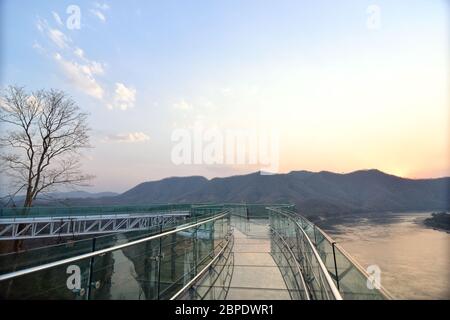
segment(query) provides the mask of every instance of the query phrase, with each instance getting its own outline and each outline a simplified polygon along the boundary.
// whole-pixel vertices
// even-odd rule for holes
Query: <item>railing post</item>
[[[177,239],[177,235],[174,233],[171,238],[171,278],[173,280],[175,280],[176,274],[176,250],[175,250]]]
[[[94,257],[91,257],[89,263],[88,283],[87,286],[87,294],[86,296],[87,300],[90,300],[91,296],[92,278],[93,268],[94,261]],[[92,252],[96,251],[95,250],[96,244],[96,237],[94,237],[92,243]]]
[[[199,227],[195,227],[195,230],[193,234],[193,261],[194,259],[193,268],[194,273],[193,271],[194,277],[197,273],[198,253],[197,250],[197,228]]]
[[[337,289],[340,290],[339,283],[339,278],[337,266],[335,251],[335,246],[336,242],[332,242],[332,247],[333,255],[335,270],[335,275],[336,279]]]
[[[316,229],[315,225],[313,225],[314,239],[314,245],[316,245],[317,247],[317,242]]]
[[[158,276],[157,291],[157,295],[159,301],[160,299],[160,291],[161,273],[161,264],[162,246],[162,237],[160,237],[159,240],[159,247],[157,260],[158,268]],[[162,233],[162,224],[160,227],[160,233]]]
[[[145,298],[146,300],[150,300],[151,295],[152,273],[152,265],[151,256],[153,253],[153,249],[151,245],[151,241],[149,241],[145,243],[145,247],[146,257],[144,261],[144,284]]]

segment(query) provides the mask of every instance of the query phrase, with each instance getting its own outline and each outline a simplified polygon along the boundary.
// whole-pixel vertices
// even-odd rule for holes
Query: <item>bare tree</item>
[[[82,112],[75,102],[62,91],[54,90],[43,90],[27,93],[23,87],[9,86],[0,94],[0,122],[2,126],[0,136],[0,145],[3,149],[0,158],[2,170],[8,176],[14,190],[13,195],[23,192],[25,193],[24,207],[31,207],[33,202],[39,194],[64,185],[86,185],[92,177],[81,172],[80,151],[85,148],[89,147],[89,128],[87,124],[87,114]]]

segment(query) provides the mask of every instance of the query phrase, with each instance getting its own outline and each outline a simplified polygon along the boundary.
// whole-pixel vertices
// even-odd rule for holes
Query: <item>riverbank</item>
[[[424,225],[431,228],[444,231],[450,233],[450,214],[445,212],[440,212],[436,213],[432,213],[431,217],[430,218],[426,218],[423,222]]]

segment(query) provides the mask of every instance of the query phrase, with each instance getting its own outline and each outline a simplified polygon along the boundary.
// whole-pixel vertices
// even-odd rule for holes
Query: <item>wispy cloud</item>
[[[84,59],[84,51],[80,48],[78,47],[74,49],[74,54],[79,57],[79,58]]]
[[[38,52],[42,54],[46,53],[46,51],[44,47],[39,43],[36,41],[34,41],[32,46],[34,50],[35,49]]]
[[[118,134],[112,135],[108,135],[106,139],[106,142],[116,142],[133,143],[144,142],[150,140],[150,137],[146,134],[142,132],[133,132],[131,133]]]
[[[230,96],[232,93],[233,92],[231,88],[226,87],[221,89],[220,88],[220,92],[225,96]]]
[[[46,54],[54,60],[60,68],[67,80],[79,90],[95,98],[100,99],[104,98],[104,90],[102,86],[95,77],[104,74],[104,64],[87,58],[81,48],[77,47],[72,47],[72,40],[60,30],[50,26],[47,20],[39,18],[36,25],[37,29],[44,35],[49,45],[47,49],[41,44],[35,41],[32,47],[41,54]],[[52,13],[57,23],[62,22],[59,16],[56,12]]]
[[[103,22],[106,22],[106,18],[104,14],[99,10],[95,9],[91,9],[90,12],[99,19]]]
[[[94,77],[94,75],[102,73],[103,69],[97,65],[92,65],[80,64],[76,62],[65,59],[58,52],[54,56],[55,61],[58,63],[67,79],[75,86],[82,91],[87,94],[98,99],[102,99],[104,94],[104,90]]]
[[[57,29],[49,29],[48,32],[50,39],[60,48],[67,48],[68,46],[69,38],[61,31]]]
[[[106,3],[104,3],[94,2],[94,7],[104,11],[108,10],[111,7]]]
[[[58,13],[57,13],[54,11],[52,11],[52,16],[53,14],[54,19],[57,23],[59,26],[63,26],[64,24],[61,18]]]
[[[90,9],[90,13],[96,17],[104,23],[107,19],[106,18],[105,12],[110,9],[110,6],[106,3],[104,3],[94,2],[93,5],[94,8]]]
[[[134,107],[137,92],[135,88],[125,85],[122,81],[116,82],[114,87],[108,90],[108,85],[102,82],[100,76],[104,74],[106,64],[88,58],[84,50],[78,46],[65,34],[60,29],[52,27],[47,20],[38,18],[36,27],[45,38],[44,45],[36,41],[33,44],[33,48],[38,52],[50,58],[56,62],[63,74],[70,84],[82,92],[101,101],[110,109],[126,110]],[[102,16],[100,10],[108,10],[109,6],[105,3],[94,3],[94,5]],[[62,24],[62,20],[56,12],[51,12],[57,24]]]
[[[173,104],[174,109],[181,110],[192,110],[193,108],[193,106],[185,101],[183,98],[182,100],[181,100]]]
[[[61,49],[68,48],[71,41],[71,39],[60,30],[59,29],[50,27],[47,21],[46,20],[38,19],[37,23],[37,27],[40,32],[47,35],[50,40]]]
[[[115,94],[113,99],[113,103],[109,104],[107,108],[114,109],[116,108],[122,110],[126,110],[133,107],[135,102],[136,96],[136,89],[132,88],[133,87],[128,87],[122,83],[116,83],[116,85]]]

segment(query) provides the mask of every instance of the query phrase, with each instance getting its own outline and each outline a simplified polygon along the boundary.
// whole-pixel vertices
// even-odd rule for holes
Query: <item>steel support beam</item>
[[[168,213],[154,213],[150,214],[142,213],[107,215],[99,215],[56,217],[48,217],[0,219],[0,240],[30,239],[35,238],[60,237],[110,233],[146,230],[154,226],[171,224],[178,220],[183,219],[189,216],[189,211],[175,211]]]

